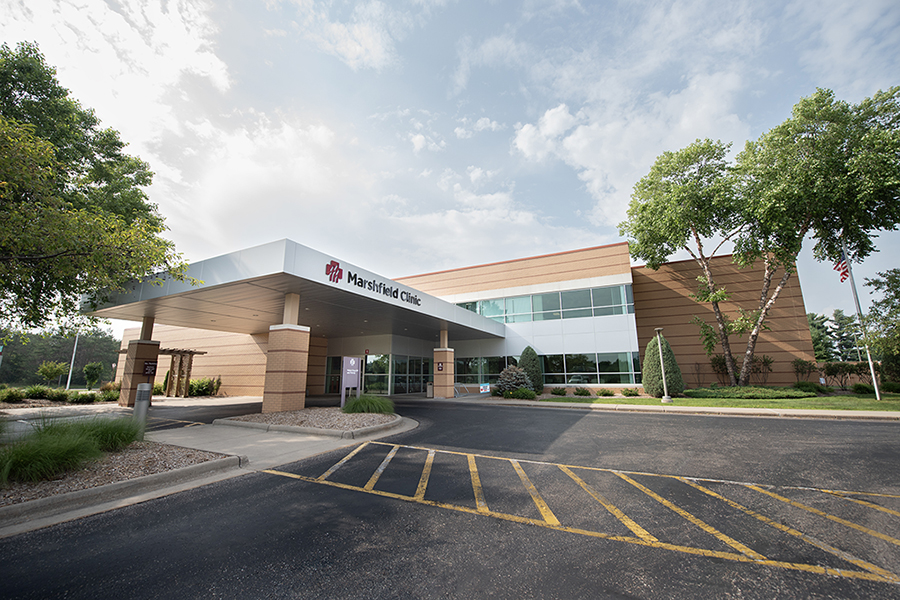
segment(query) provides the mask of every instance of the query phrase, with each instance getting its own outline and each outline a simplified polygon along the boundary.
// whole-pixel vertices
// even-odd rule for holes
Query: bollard
[[[139,440],[143,441],[144,431],[146,427],[147,417],[151,397],[152,385],[148,383],[142,383],[137,385],[137,391],[133,415],[136,422],[140,425],[141,431]]]

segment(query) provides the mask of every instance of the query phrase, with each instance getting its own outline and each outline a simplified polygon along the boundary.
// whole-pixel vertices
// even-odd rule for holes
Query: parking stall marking
[[[313,477],[274,470],[262,471],[270,474],[410,502],[513,522],[533,525],[580,535],[707,557],[825,575],[898,584],[900,579],[896,574],[817,538],[742,505],[702,484],[721,484],[749,489],[900,546],[900,540],[764,489],[775,487],[759,484],[561,464],[377,442],[363,442],[318,477]],[[750,546],[726,534],[635,480],[634,476],[663,478],[676,481],[763,523],[814,547],[857,569],[772,559],[754,550]],[[660,505],[682,517],[686,521],[730,547],[735,551],[718,550],[662,541],[609,501],[601,492],[578,475],[577,471],[608,473],[630,484],[630,489],[641,492],[636,498],[649,498],[656,501],[650,505]],[[523,463],[558,468],[629,530],[634,535],[620,535],[562,524],[523,467]],[[476,461],[502,461],[510,464],[542,518],[536,518],[490,510],[485,498],[483,478]],[[438,453],[466,458],[474,507],[425,498],[435,467],[435,458]],[[399,494],[378,489],[378,482],[400,448],[427,452],[414,495]],[[391,448],[364,486],[352,485],[328,478],[366,449],[376,445]],[[823,493],[896,516],[900,513],[851,496],[880,496],[869,493],[779,485],[779,489],[805,490]],[[890,499],[900,497],[882,494]]]

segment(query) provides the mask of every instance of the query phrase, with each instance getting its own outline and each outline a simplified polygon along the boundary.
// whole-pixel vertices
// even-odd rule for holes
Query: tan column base
[[[270,327],[268,343],[265,384],[263,398],[262,412],[266,413],[299,410],[305,408],[310,332],[308,327],[296,325],[276,325]]]
[[[145,383],[154,384],[154,376],[144,376],[144,363],[150,361],[158,361],[160,342],[147,340],[131,340],[128,345],[122,382],[118,404],[122,406],[135,406],[136,394],[138,384]]]
[[[434,378],[433,389],[435,398],[442,398],[446,399],[455,397],[455,353],[453,349],[447,348],[437,348],[433,350],[434,372]]]

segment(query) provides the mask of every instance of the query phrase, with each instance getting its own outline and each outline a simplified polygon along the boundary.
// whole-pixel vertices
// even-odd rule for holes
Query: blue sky
[[[309,0],[269,0],[258,2],[47,0],[0,0],[0,40],[12,45],[23,40],[37,41],[64,86],[130,143],[129,150],[149,162],[156,175],[149,195],[164,216],[177,247],[191,262],[285,237],[391,277],[617,242],[632,188],[660,154],[705,137],[733,142],[735,149],[786,119],[795,101],[822,86],[853,103],[900,82],[900,5],[895,0],[732,2],[696,0],[641,2],[496,1],[320,2]],[[853,311],[849,285],[840,285],[830,266],[813,261],[808,243],[798,265],[808,312]],[[899,265],[900,231],[881,235],[880,252],[854,268],[858,280]]]

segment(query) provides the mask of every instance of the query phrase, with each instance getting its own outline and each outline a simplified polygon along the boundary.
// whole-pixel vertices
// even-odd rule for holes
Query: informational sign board
[[[443,371],[443,362],[438,362],[437,365],[437,371]]]
[[[148,376],[155,376],[157,371],[157,361],[144,361],[143,370],[143,375]]]
[[[490,384],[480,384],[480,393],[490,393]]]
[[[362,369],[363,361],[357,357],[342,357],[341,400],[341,407],[345,406],[346,390],[356,388],[356,398],[360,396],[362,384]]]

